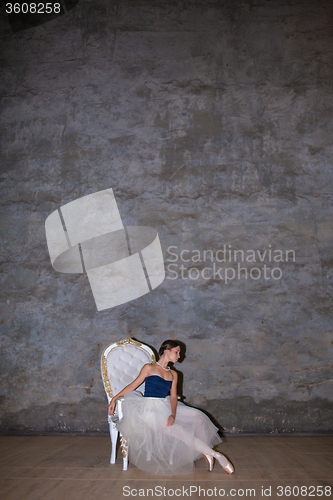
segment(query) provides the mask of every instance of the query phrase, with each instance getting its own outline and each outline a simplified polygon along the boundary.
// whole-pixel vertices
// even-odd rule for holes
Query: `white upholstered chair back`
[[[130,338],[109,345],[102,353],[101,366],[102,377],[105,390],[109,403],[113,396],[119,392],[137,377],[143,365],[149,363],[155,363],[155,356],[152,350],[147,346]],[[110,463],[115,463],[116,446],[118,434],[116,419],[108,418],[112,446]],[[126,437],[122,437],[123,469],[127,470],[127,456]],[[121,401],[117,400],[118,412],[118,417],[122,418],[122,408]],[[144,383],[136,389],[144,394]]]

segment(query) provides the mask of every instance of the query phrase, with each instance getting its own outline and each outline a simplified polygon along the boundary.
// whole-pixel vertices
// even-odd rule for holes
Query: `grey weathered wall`
[[[107,431],[105,400],[99,367],[101,350],[111,342],[131,336],[156,347],[166,338],[176,338],[186,343],[186,361],[178,367],[184,375],[183,391],[187,402],[209,411],[227,432],[327,432],[331,428],[332,374],[329,367],[332,357],[333,233],[332,229],[333,5],[331,0],[224,0],[171,2],[163,0],[83,0],[66,15],[35,28],[13,34],[1,6],[1,249],[2,431]],[[52,269],[46,246],[44,220],[54,209],[77,198],[112,186],[125,225],[148,225],[159,231],[167,267],[170,263],[169,245],[181,250],[229,249],[256,250],[295,250],[296,262],[269,262],[266,254],[265,265],[282,269],[281,279],[235,279],[226,284],[223,277],[181,279],[168,270],[165,282],[151,293],[125,305],[97,313],[86,275],[59,274]],[[212,269],[214,262],[183,262],[187,268]],[[242,267],[261,269],[264,264],[247,262]],[[217,267],[233,267],[238,264],[216,263]]]

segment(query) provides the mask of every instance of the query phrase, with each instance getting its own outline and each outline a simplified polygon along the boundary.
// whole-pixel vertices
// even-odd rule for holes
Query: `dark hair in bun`
[[[161,356],[163,355],[165,350],[170,350],[176,347],[180,346],[180,345],[177,341],[171,340],[170,339],[163,342],[159,350],[159,356]]]

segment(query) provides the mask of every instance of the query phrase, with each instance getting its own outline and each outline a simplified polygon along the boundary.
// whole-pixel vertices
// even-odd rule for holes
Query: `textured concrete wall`
[[[13,34],[2,5],[1,10],[1,305],[1,414],[3,431],[106,431],[106,400],[100,377],[100,353],[109,343],[131,336],[156,347],[166,338],[177,338],[186,344],[186,361],[178,366],[184,376],[183,391],[187,402],[209,411],[227,432],[327,432],[332,426],[332,326],[333,244],[332,215],[333,6],[331,0],[222,0],[173,2],[162,0],[83,0],[67,14],[35,28]],[[159,230],[168,277],[156,290],[132,302],[97,313],[86,275],[57,274],[51,267],[44,232],[45,218],[54,210],[71,200],[112,186],[125,225],[147,225]],[[244,269],[238,278],[237,262],[222,262],[223,250],[243,250],[245,256],[257,255],[240,264],[253,274],[246,279]],[[214,250],[213,261],[196,262],[204,250]],[[295,258],[286,260],[286,250],[295,250]]]

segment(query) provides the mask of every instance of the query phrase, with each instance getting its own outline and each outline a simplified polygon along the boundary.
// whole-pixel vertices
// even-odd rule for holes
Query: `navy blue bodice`
[[[162,398],[166,397],[172,386],[172,381],[168,381],[157,375],[152,375],[145,378],[145,388],[144,397],[153,397]]]

